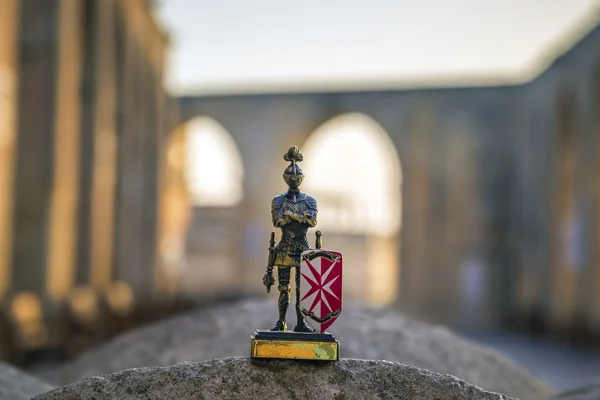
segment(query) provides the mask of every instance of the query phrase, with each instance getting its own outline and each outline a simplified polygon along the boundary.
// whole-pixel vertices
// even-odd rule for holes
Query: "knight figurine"
[[[317,203],[314,198],[299,191],[305,175],[297,164],[304,159],[298,147],[292,146],[283,157],[289,164],[282,175],[289,189],[272,200],[271,208],[273,225],[282,230],[282,238],[276,246],[275,232],[271,232],[267,269],[262,281],[268,291],[278,281],[279,294],[278,305],[279,317],[274,327],[269,330],[257,329],[251,337],[250,348],[251,359],[255,361],[262,359],[286,359],[336,361],[340,359],[340,343],[327,329],[337,320],[342,309],[342,277],[343,265],[342,254],[338,251],[322,248],[322,236],[320,231],[316,231],[315,248],[311,249],[307,237],[307,230],[317,225]],[[293,330],[287,331],[286,316],[290,302],[292,272],[294,273],[296,290],[296,302],[295,306],[297,321]],[[274,275],[274,267],[277,267],[277,279]]]
[[[310,247],[307,237],[307,230],[317,225],[317,203],[314,198],[299,191],[304,178],[303,170],[297,164],[303,160],[303,156],[298,147],[293,145],[284,156],[284,160],[290,162],[283,174],[283,178],[288,186],[288,191],[279,195],[272,200],[271,208],[272,220],[274,226],[282,229],[282,237],[277,246],[271,248],[272,256],[262,281],[268,289],[276,282],[273,273],[273,267],[277,265],[277,275],[279,295],[278,305],[279,317],[271,331],[287,331],[286,316],[290,300],[290,294],[291,290],[290,281],[292,271],[294,267],[296,290],[296,307],[297,323],[293,330],[295,332],[313,332],[312,328],[306,323],[300,309],[300,268],[301,254]]]

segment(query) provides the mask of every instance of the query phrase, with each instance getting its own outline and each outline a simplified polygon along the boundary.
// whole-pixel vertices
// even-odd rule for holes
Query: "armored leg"
[[[271,331],[284,331],[287,329],[286,320],[286,316],[290,300],[290,294],[291,288],[289,284],[290,282],[290,267],[278,267],[278,280],[279,282],[278,289],[280,293],[278,303],[279,318],[274,328],[271,329]]]
[[[300,307],[300,275],[301,271],[299,266],[295,268],[296,300],[296,305],[295,303],[297,318],[297,325],[292,329],[296,332],[303,332],[312,333],[315,331],[311,327],[306,324],[304,317],[301,312]]]

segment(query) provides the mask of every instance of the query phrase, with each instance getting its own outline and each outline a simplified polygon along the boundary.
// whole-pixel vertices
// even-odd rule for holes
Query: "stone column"
[[[463,118],[448,122],[445,143],[446,160],[444,177],[446,188],[444,211],[446,222],[445,236],[443,240],[445,249],[444,262],[437,265],[438,280],[444,282],[439,291],[441,295],[439,301],[444,307],[442,323],[458,325],[470,329],[482,329],[487,326],[490,313],[487,302],[486,277],[486,269],[481,256],[479,241],[483,234],[481,226],[479,210],[483,200],[479,188],[477,145],[477,132],[471,128],[469,117],[466,114]],[[429,283],[433,285],[434,279]]]
[[[150,295],[154,292],[155,286],[154,280],[156,267],[157,238],[156,234],[157,222],[158,178],[159,142],[158,138],[157,113],[159,113],[156,102],[155,78],[151,66],[147,64],[144,68],[142,75],[142,83],[143,119],[144,123],[141,131],[142,141],[143,201],[140,205],[142,215],[141,219],[142,225],[140,243],[141,260],[140,287],[142,295]]]
[[[56,112],[54,127],[55,131],[54,146],[48,150],[54,150],[53,169],[53,187],[51,192],[48,261],[47,291],[53,300],[63,300],[68,293],[73,283],[77,242],[76,230],[78,194],[80,96],[81,45],[80,40],[81,34],[80,30],[81,4],[80,0],[61,0],[59,4],[58,49],[55,102]]]
[[[141,259],[139,238],[141,234],[141,213],[143,186],[140,153],[141,136],[139,119],[140,111],[139,105],[142,97],[139,92],[140,84],[138,67],[140,63],[139,48],[131,31],[127,29],[124,40],[123,79],[121,83],[120,94],[120,123],[118,127],[118,154],[119,160],[118,169],[117,214],[115,225],[115,277],[119,280],[123,280],[133,286],[134,290],[138,290],[138,277]]]
[[[411,153],[402,161],[406,161],[403,172],[402,223],[403,246],[402,251],[402,270],[400,284],[400,291],[401,305],[416,313],[422,312],[422,296],[428,296],[427,290],[430,286],[428,270],[429,238],[428,231],[430,215],[430,207],[429,202],[431,183],[432,137],[431,127],[432,113],[426,104],[416,112],[411,128]]]
[[[93,133],[94,147],[91,201],[91,230],[90,255],[90,282],[95,289],[102,290],[111,282],[113,255],[113,234],[116,170],[116,120],[115,51],[115,3],[111,0],[103,0],[96,3],[96,8],[98,16],[96,50],[98,55],[96,60],[95,93],[95,114],[93,119],[94,129]]]
[[[449,290],[446,286],[446,279],[451,279],[449,253],[449,246],[446,242],[446,237],[449,226],[449,219],[446,210],[448,199],[451,194],[451,188],[447,180],[448,174],[446,170],[449,159],[447,137],[444,116],[440,116],[435,127],[435,134],[431,136],[427,163],[430,169],[429,198],[427,221],[427,240],[420,245],[422,250],[428,252],[422,256],[426,259],[426,264],[420,267],[425,269],[425,280],[421,282],[423,288],[419,291],[418,300],[423,309],[423,316],[438,323],[448,323],[448,315],[452,310],[452,305],[448,302]],[[444,282],[444,285],[434,285],[433,282]],[[410,230],[406,229],[405,234],[409,234]]]
[[[573,309],[575,274],[576,265],[573,256],[573,240],[574,226],[576,214],[576,196],[575,173],[579,161],[577,157],[578,134],[576,123],[576,113],[575,98],[572,92],[566,91],[560,91],[557,99],[556,142],[556,167],[554,225],[553,232],[554,236],[552,276],[550,309],[551,321],[559,329],[565,329],[571,321]]]
[[[48,235],[50,222],[49,213],[53,191],[54,163],[53,153],[55,137],[57,89],[56,80],[57,76],[59,11],[60,0],[21,0],[19,72],[18,131],[16,189],[14,212],[14,238],[12,259],[14,267],[12,282],[15,290],[28,290],[39,294],[45,290]]]
[[[96,104],[96,79],[98,64],[99,23],[97,9],[97,0],[83,0],[81,5],[82,45],[82,66],[80,102],[81,112],[80,130],[81,134],[80,146],[78,228],[78,235],[76,285],[85,287],[90,281],[90,272],[91,257],[90,253],[91,235],[91,218],[92,182],[94,159],[94,127]]]
[[[1,0],[0,5],[0,194],[0,300],[4,297],[9,285],[11,274],[12,221],[13,207],[13,189],[14,159],[17,137],[16,133],[17,71],[17,36],[18,0]]]
[[[165,105],[163,99],[161,72],[150,67],[148,84],[150,91],[148,98],[148,109],[149,125],[145,134],[145,152],[144,171],[145,175],[144,188],[144,194],[142,252],[142,264],[147,271],[144,277],[145,287],[153,292],[157,286],[156,277],[158,266],[157,256],[158,252],[158,224],[159,202],[159,188],[164,127],[164,111]]]

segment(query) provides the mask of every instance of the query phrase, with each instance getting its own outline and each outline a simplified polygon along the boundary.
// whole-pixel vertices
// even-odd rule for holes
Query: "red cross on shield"
[[[342,311],[342,253],[335,251],[318,249],[303,251],[301,258],[300,303],[300,308],[307,321],[318,333],[322,333],[336,321]]]

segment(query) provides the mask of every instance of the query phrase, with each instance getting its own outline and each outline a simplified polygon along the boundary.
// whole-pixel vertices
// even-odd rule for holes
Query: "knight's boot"
[[[287,327],[286,323],[281,320],[278,320],[275,325],[270,331],[286,331]]]
[[[287,331],[286,318],[287,310],[289,305],[290,297],[290,293],[291,287],[288,285],[279,285],[278,289],[280,292],[279,300],[278,301],[279,319],[271,330],[272,331]]]
[[[297,302],[296,304],[297,324],[292,331],[297,332],[314,333],[314,330],[306,323],[302,314],[301,315],[300,306]]]

